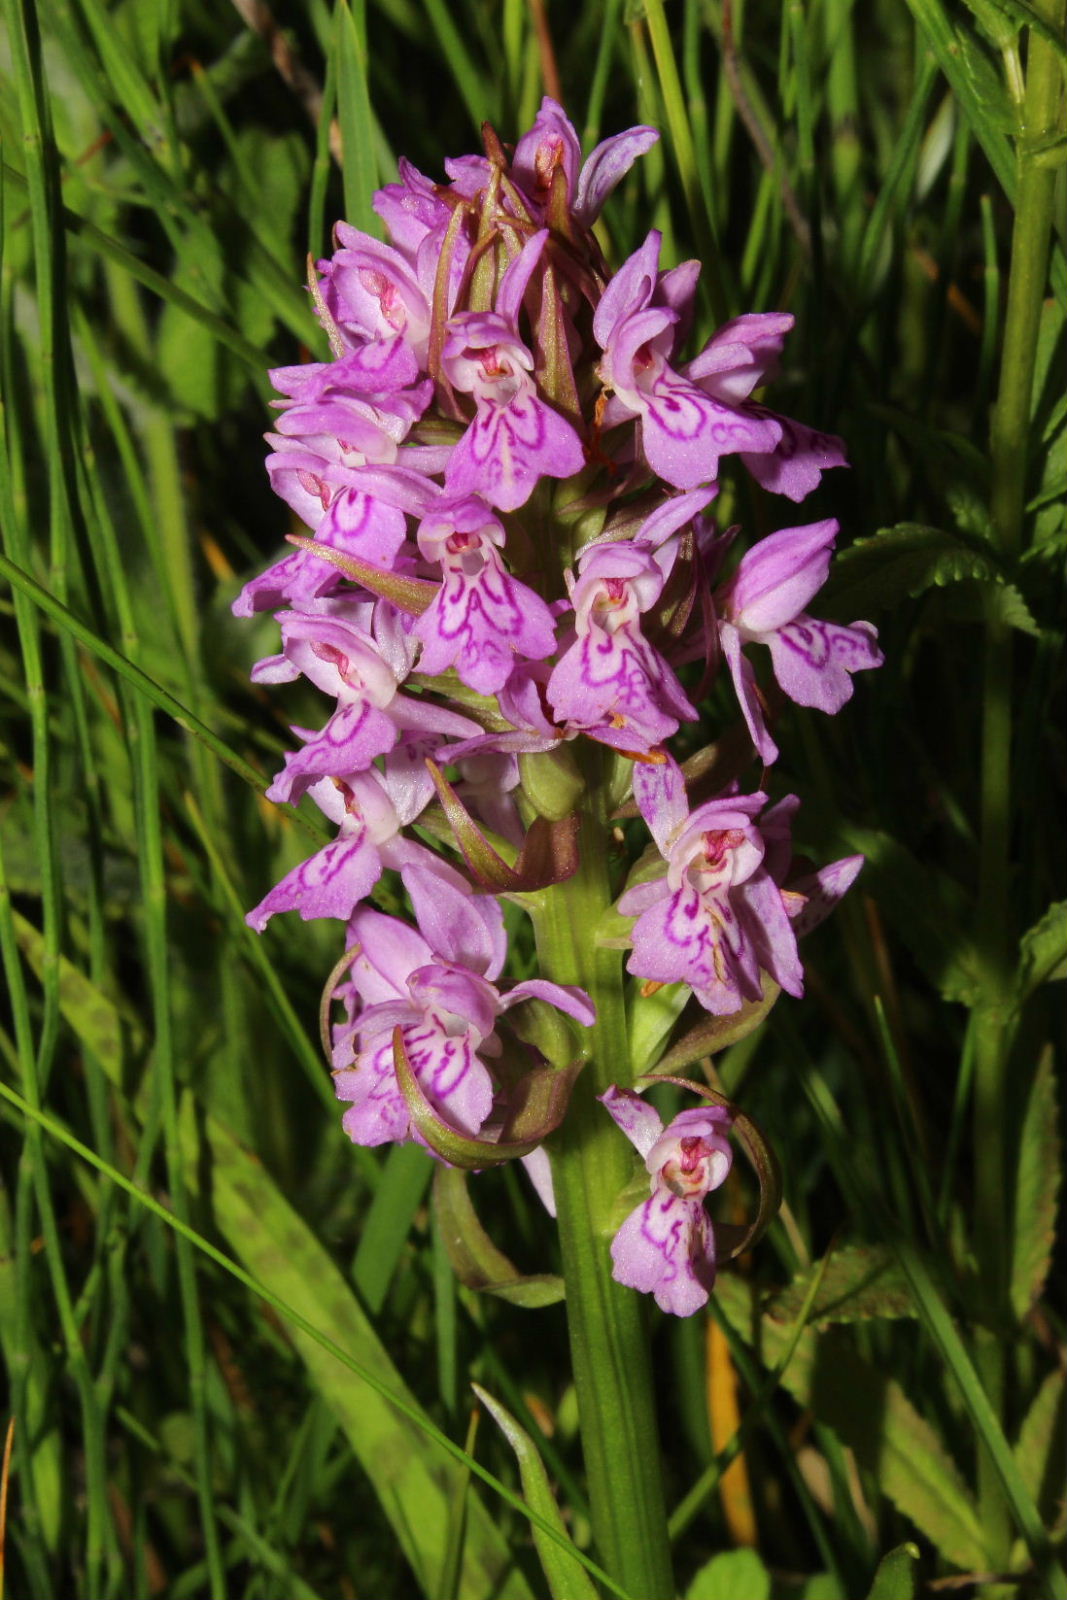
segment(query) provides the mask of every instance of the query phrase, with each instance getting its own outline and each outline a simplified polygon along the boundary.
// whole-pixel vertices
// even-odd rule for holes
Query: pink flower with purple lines
[[[733,1117],[725,1107],[709,1105],[679,1113],[665,1128],[657,1112],[637,1094],[613,1087],[600,1097],[613,1119],[638,1151],[650,1175],[650,1197],[627,1217],[612,1242],[613,1277],[624,1285],[653,1295],[662,1311],[688,1317],[706,1304],[716,1276],[715,1234],[703,1204],[706,1195],[725,1181],[733,1162],[728,1137]]]

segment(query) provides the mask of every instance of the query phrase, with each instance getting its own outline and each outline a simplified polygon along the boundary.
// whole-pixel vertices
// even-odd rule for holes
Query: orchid
[[[275,370],[278,419],[268,438],[270,482],[311,537],[242,589],[237,614],[276,609],[282,648],[252,670],[258,684],[307,683],[331,704],[318,729],[302,728],[267,797],[292,804],[307,794],[338,835],[286,875],[247,917],[257,931],[282,911],[345,922],[348,950],[329,986],[331,1064],[346,1131],[356,1143],[422,1142],[441,1163],[474,1167],[524,1158],[562,1230],[603,1229],[614,1200],[581,1167],[604,1108],[644,1157],[651,1192],[618,1229],[610,1254],[615,1277],[679,1316],[704,1306],[716,1275],[716,1239],[702,1202],[729,1172],[732,1111],[720,1106],[682,1112],[666,1129],[648,1103],[616,1081],[627,1048],[624,978],[610,944],[628,945],[627,970],[641,986],[684,985],[697,1008],[731,1019],[776,992],[804,993],[799,940],[831,910],[863,864],[856,855],[820,868],[793,860],[794,795],[772,798],[770,774],[743,770],[777,755],[746,649],[766,644],[780,688],[798,703],[837,712],[852,694],[852,674],[882,661],[870,623],[818,623],[805,610],[827,575],[836,521],[785,529],[750,546],[727,578],[720,575],[737,529],[719,533],[706,515],[736,457],[765,489],[799,502],[844,455],[842,442],[778,415],[752,397],[776,376],[793,317],[783,311],[736,316],[689,356],[699,264],[661,268],[657,230],[612,274],[590,229],[611,190],[657,136],[641,126],[603,141],[583,165],[578,137],[561,107],[548,98],[510,157],[491,128],[482,154],[449,159],[440,185],[407,164],[373,201],[392,238],[384,244],[342,223],[310,289],[334,359]],[[726,787],[693,803],[670,743],[683,728],[692,749],[704,691],[725,662],[753,743]],[[612,911],[608,862],[626,840],[608,821],[621,805],[653,838]],[[513,933],[529,917],[543,975],[506,982],[505,894]],[[597,949],[596,930],[608,915],[630,933]],[[554,1129],[573,1116],[586,1136],[553,1148]],[[391,913],[402,892],[412,920],[377,909],[386,872]],[[593,1076],[600,1095],[570,1094],[580,1069]]]
[[[615,399],[604,415],[608,426],[624,413],[641,418],[641,447],[651,469],[668,483],[686,490],[716,478],[720,456],[735,452],[759,453],[774,450],[782,435],[778,425],[769,419],[751,418],[711,397],[670,364],[683,312],[670,303],[673,296],[658,269],[661,235],[652,229],[643,247],[623,265],[605,290],[594,319],[594,334],[604,353],[599,369],[605,388],[612,391]]]
[[[422,642],[421,671],[435,675],[454,664],[461,679],[483,695],[497,693],[508,679],[517,657],[537,661],[551,655],[555,647],[555,623],[548,606],[536,593],[508,573],[498,549],[506,542],[503,525],[475,495],[463,499],[440,502],[419,526],[418,545],[424,556],[440,565],[443,581],[430,607],[416,620],[411,633]]]
[[[353,1142],[372,1145],[418,1137],[395,1073],[393,1033],[399,1027],[415,1076],[434,1110],[457,1131],[473,1135],[481,1131],[493,1108],[495,1092],[489,1061],[499,1056],[503,1047],[495,1030],[498,1018],[524,1000],[538,998],[588,1025],[594,1014],[585,992],[533,979],[516,985],[502,995],[494,983],[504,958],[496,901],[473,896],[449,875],[414,868],[409,882],[421,932],[363,906],[353,915],[348,933],[354,955],[346,995],[353,1019],[334,1031],[333,1066],[337,1096],[350,1105],[342,1124]]]
[[[722,1105],[682,1111],[665,1128],[656,1110],[636,1094],[612,1086],[600,1099],[618,1126],[636,1148],[651,1178],[651,1196],[628,1215],[616,1234],[611,1249],[614,1277],[620,1283],[653,1295],[662,1311],[688,1317],[706,1304],[716,1276],[715,1234],[702,1202],[709,1192],[724,1183],[733,1162],[728,1138],[732,1117]]]
[[[752,667],[741,649],[748,642],[767,644],[779,687],[796,703],[836,713],[854,692],[850,674],[879,666],[883,658],[876,644],[876,631],[869,622],[856,622],[848,626],[814,620],[803,609],[825,581],[839,524],[832,519],[771,534],[743,556],[733,577],[715,593],[720,641],[754,744],[766,763],[774,761],[779,753],[766,727]]]
[[[573,426],[540,397],[533,376],[534,358],[518,334],[518,317],[524,294],[550,235],[544,229],[529,240],[516,260],[503,273],[493,313],[468,312],[452,317],[443,353],[444,372],[455,389],[473,395],[477,407],[474,421],[454,447],[445,474],[448,489],[463,494],[479,491],[490,503],[508,512],[524,504],[542,477],[566,478],[580,471],[585,460],[581,441]]]

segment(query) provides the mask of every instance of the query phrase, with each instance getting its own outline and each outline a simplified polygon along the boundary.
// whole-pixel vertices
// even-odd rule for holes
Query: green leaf
[[[212,1155],[211,1195],[216,1224],[233,1249],[262,1283],[294,1307],[306,1309],[319,1328],[411,1405],[415,1403],[337,1266],[276,1188],[261,1162],[244,1150],[219,1123],[209,1116],[205,1128]],[[432,1597],[445,1560],[457,1468],[429,1460],[423,1433],[298,1327],[290,1333],[315,1385],[334,1411],[375,1491],[423,1591]],[[467,1506],[468,1529],[463,1555],[462,1595],[487,1599],[505,1588],[525,1600],[532,1600],[496,1525],[474,1495]]]
[[[1035,8],[1024,0],[964,0],[995,49],[1002,50],[1011,44],[1023,27],[1031,28],[1049,43],[1062,60],[1067,60],[1067,49],[1062,36]]]
[[[771,1592],[770,1574],[755,1550],[746,1548],[721,1552],[714,1556],[697,1572],[685,1593],[685,1600],[742,1600],[770,1600]]]
[[[453,1166],[478,1170],[530,1154],[562,1121],[581,1062],[565,1069],[545,1068],[529,1072],[510,1090],[507,1117],[498,1140],[474,1138],[458,1131],[435,1111],[419,1083],[409,1059],[400,1025],[393,1033],[393,1054],[398,1083],[412,1122],[431,1149]]]
[[[904,1543],[885,1555],[880,1562],[867,1600],[914,1600],[917,1591],[919,1550],[913,1543]]]
[[[1000,579],[979,581],[965,579],[933,598],[924,615],[924,625],[928,627],[955,622],[1002,622],[1032,637],[1040,637],[1041,629],[1020,590],[1015,586]]]
[[[377,164],[375,154],[375,130],[369,95],[365,0],[355,0],[351,8],[346,0],[338,0],[335,15],[334,47],[336,52],[338,120],[342,138],[345,215],[350,225],[373,235],[380,235],[380,223],[373,209],[371,197],[377,183]]]
[[[1017,1000],[1020,1005],[1042,984],[1067,978],[1067,900],[1052,904],[1041,919],[1024,934],[1020,942],[1020,958],[1016,986]]]
[[[115,1087],[122,1088],[123,1062],[122,1026],[118,1010],[103,992],[65,957],[60,956],[57,989],[61,1012],[79,1041],[94,1057]],[[40,980],[44,972],[45,946],[42,934],[17,911],[12,911],[17,940],[29,964]]]
[[[931,1424],[918,1412],[896,1381],[858,1356],[847,1332],[835,1329],[820,1334],[806,1329],[781,1380],[788,1391],[855,1451],[860,1467],[871,1472],[881,1491],[929,1537],[944,1557],[962,1570],[982,1570],[987,1560],[981,1523],[975,1506],[957,1468]],[[741,1281],[726,1274],[716,1286],[717,1301],[741,1338],[752,1343],[751,1293]],[[773,1368],[789,1336],[789,1330],[768,1316],[760,1318],[760,1360]]]
[[[436,1165],[420,1145],[410,1144],[393,1144],[386,1158],[378,1185],[361,1226],[359,1243],[352,1269],[352,1277],[368,1310],[375,1315],[382,1309],[400,1256],[409,1236],[414,1218]]]
[[[1018,1319],[1023,1319],[1042,1292],[1051,1265],[1059,1189],[1062,1178],[1062,1143],[1059,1127],[1053,1052],[1050,1046],[1042,1053],[1029,1094],[1021,1132],[1015,1194],[1011,1289],[1012,1306]]]
[[[513,865],[509,865],[487,839],[435,762],[427,757],[426,764],[459,848],[468,867],[480,884],[489,889],[514,893],[532,892],[560,882],[572,876],[577,871],[579,818],[576,813],[552,822],[542,815],[535,817],[524,838],[522,848]]]
[[[917,860],[906,848],[883,831],[846,826],[843,836],[850,849],[864,853],[866,860],[864,884],[873,893],[890,923],[944,998],[973,1006],[983,997],[983,975],[971,932],[973,924],[972,909],[958,883],[934,865]]]
[[[434,1175],[433,1193],[435,1212],[449,1259],[460,1281],[470,1288],[490,1293],[526,1308],[536,1308],[557,1303],[565,1297],[562,1278],[550,1274],[524,1276],[496,1246],[485,1231],[471,1203],[466,1173],[458,1169],[439,1166]]]
[[[324,543],[298,535],[287,535],[288,541],[316,557],[337,567],[356,583],[389,602],[410,616],[419,616],[431,605],[440,586],[422,579],[412,578],[386,571]]]
[[[899,605],[905,599],[918,597],[931,587],[957,583],[965,579],[1000,581],[1001,575],[993,553],[942,529],[915,523],[901,523],[858,541],[837,555],[822,595],[831,614],[852,619]]]
[[[691,993],[687,985],[681,983],[646,986],[642,980],[635,980],[629,987],[629,1032],[632,1070],[635,1077],[657,1065],[663,1044],[673,1028]]]
[[[504,1407],[477,1384],[471,1384],[474,1391],[506,1437],[517,1457],[524,1496],[529,1507],[555,1527],[569,1544],[566,1527],[555,1500],[546,1470],[531,1438]],[[574,1557],[556,1541],[549,1539],[534,1525],[534,1539],[552,1600],[597,1600],[597,1592],[587,1573]]]
[[[1040,1386],[1024,1420],[1014,1452],[1016,1463],[1025,1484],[1046,1520],[1051,1524],[1055,1517],[1062,1514],[1063,1464],[1067,1442],[1067,1411],[1064,1404],[1067,1375],[1063,1370],[1055,1370],[1048,1375]]]
[[[908,6],[933,50],[939,65],[952,88],[968,125],[981,146],[1009,201],[1014,201],[1017,185],[1014,151],[1007,133],[1017,128],[1017,120],[1005,87],[982,48],[969,32],[951,20],[940,0],[907,0]]]
[[[898,1318],[915,1317],[917,1313],[908,1284],[891,1251],[878,1246],[847,1246],[834,1251],[826,1264],[820,1288],[809,1313],[811,1324],[846,1323],[877,1318]],[[775,1322],[788,1325],[794,1322],[804,1303],[812,1278],[821,1269],[819,1262],[794,1278],[788,1287],[772,1296],[765,1305],[765,1314]]]
[[[738,1012],[723,1016],[707,1016],[665,1053],[658,1063],[657,1072],[679,1072],[706,1057],[722,1051],[745,1038],[761,1025],[779,996],[781,990],[767,975],[763,974],[764,993],[759,1001],[745,1001]]]

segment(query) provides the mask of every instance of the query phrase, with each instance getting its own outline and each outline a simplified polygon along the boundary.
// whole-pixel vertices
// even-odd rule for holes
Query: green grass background
[[[1035,151],[1021,138],[1018,88],[1034,31],[1062,70],[1063,42],[1022,0],[733,0],[545,0],[380,0],[225,6],[186,0],[5,0],[1,38],[0,526],[1,941],[8,996],[0,1018],[0,1342],[15,1425],[6,1529],[6,1587],[14,1598],[407,1596],[520,1599],[545,1592],[511,1450],[486,1416],[471,1441],[472,1378],[501,1400],[537,1443],[576,1548],[592,1557],[562,1306],[525,1311],[458,1284],[429,1204],[430,1162],[420,1150],[355,1151],[343,1135],[314,1032],[319,989],[337,954],[336,927],[279,920],[257,938],[242,915],[314,842],[318,823],[260,798],[296,723],[317,711],[249,685],[248,666],[276,646],[273,621],[230,618],[238,585],[278,551],[289,525],[262,472],[270,367],[325,354],[303,285],[305,254],[326,252],[334,218],[375,229],[368,197],[403,153],[436,178],[444,156],[474,149],[483,118],[509,140],[529,125],[554,72],[585,145],[640,119],[665,135],[612,199],[602,231],[616,263],[657,225],[668,264],[697,253],[705,264],[698,336],[740,311],[788,308],[798,319],[772,405],[845,436],[853,462],[798,513],[727,479],[722,510],[753,533],[836,514],[845,548],[824,609],[879,623],[888,662],[834,722],[796,710],[783,720],[781,783],[804,796],[800,840],[819,859],[862,848],[869,866],[845,906],[808,946],[809,992],[716,1061],[723,1081],[771,1136],[784,1166],[788,1208],[753,1261],[723,1281],[712,1310],[740,1387],[741,1435],[715,1453],[705,1319],[653,1329],[680,1585],[696,1600],[728,1594],[849,1600],[867,1593],[883,1553],[916,1542],[881,1573],[883,1599],[941,1579],[1039,1596],[1058,1592],[1047,1561],[1062,1527],[1063,1272],[1052,1271],[1059,1174],[1057,989],[1064,962],[1061,731],[1065,453],[1063,237],[1054,237],[1026,438],[1024,548],[998,544],[989,416],[998,389],[1015,200],[1025,162],[1039,160],[1063,198],[1063,131]],[[1014,664],[1001,946],[1010,953],[1008,1089],[974,1129],[974,1064],[989,984],[975,912],[990,820],[980,755],[993,665]],[[471,1190],[497,1241],[529,1273],[556,1266],[551,1228],[511,1170],[479,1177]],[[974,1211],[991,1160],[997,1170],[996,1273],[989,1268],[989,1212]],[[721,1469],[741,1448],[749,1487],[720,1493]],[[980,1381],[990,1343],[1007,1352],[998,1382]],[[752,1198],[740,1177],[725,1205],[742,1214]],[[736,1550],[745,1504],[757,1549]]]

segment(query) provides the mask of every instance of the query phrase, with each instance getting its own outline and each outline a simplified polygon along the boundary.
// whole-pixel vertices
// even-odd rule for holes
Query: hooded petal
[[[831,552],[840,527],[835,518],[777,532],[759,541],[743,556],[735,574],[724,590],[722,604],[725,614],[744,636],[755,637],[766,635],[792,621],[806,606],[825,582],[828,574]]]

